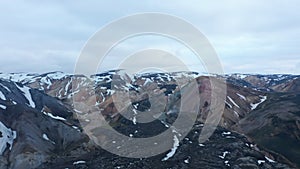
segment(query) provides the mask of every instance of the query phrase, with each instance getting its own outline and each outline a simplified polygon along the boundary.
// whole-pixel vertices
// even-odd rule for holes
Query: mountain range
[[[207,169],[222,168],[232,168],[236,169],[257,168],[269,169],[276,168],[300,168],[300,75],[282,75],[228,74],[224,75],[208,74],[201,74],[194,72],[148,73],[130,76],[121,70],[113,70],[88,76],[68,74],[61,72],[53,72],[42,74],[14,73],[0,74],[0,169],[42,169],[46,168],[93,169],[111,168],[115,169],[130,168],[203,168]],[[118,156],[102,148],[90,137],[89,132],[96,130],[98,128],[86,128],[98,122],[94,115],[100,112],[108,123],[117,131],[131,138],[147,138],[163,132],[169,129],[179,116],[182,98],[181,90],[186,90],[178,85],[185,86],[189,85],[192,81],[196,82],[200,96],[198,116],[195,123],[186,136],[180,136],[179,131],[174,132],[174,138],[165,141],[171,144],[170,150],[148,158],[131,158]],[[206,123],[206,118],[210,111],[212,102],[211,93],[212,89],[211,80],[217,83],[226,85],[226,95],[224,99],[225,106],[220,121],[211,137],[203,143],[199,142],[198,138]],[[160,114],[159,118],[150,123],[137,123],[135,115],[136,111],[146,113],[151,110]],[[129,100],[115,97],[124,95],[129,94]],[[130,118],[126,118],[122,113],[128,113]],[[189,94],[191,100],[194,94]],[[127,102],[133,106],[126,106]]]

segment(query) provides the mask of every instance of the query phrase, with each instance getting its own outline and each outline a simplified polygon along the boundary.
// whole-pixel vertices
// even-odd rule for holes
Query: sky
[[[231,0],[220,1],[216,0],[205,1],[193,0],[186,1],[178,0],[167,0],[163,1],[153,0],[125,0],[96,1],[87,0],[83,1],[59,0],[47,1],[29,0],[25,1],[17,0],[8,1],[2,0],[0,4],[0,72],[31,72],[40,73],[53,71],[74,72],[75,66],[82,50],[87,41],[98,31],[106,25],[122,17],[145,12],[154,12],[168,14],[181,18],[193,25],[204,34],[216,51],[225,73],[252,73],[271,74],[275,73],[290,74],[300,74],[300,0],[281,1],[277,0],[253,0],[249,1]],[[98,71],[113,69],[127,56],[137,51],[152,48],[164,50],[178,56],[193,71],[205,71],[205,68],[201,62],[195,60],[195,56],[181,44],[165,37],[149,36],[131,38],[119,44],[106,57],[99,67]]]

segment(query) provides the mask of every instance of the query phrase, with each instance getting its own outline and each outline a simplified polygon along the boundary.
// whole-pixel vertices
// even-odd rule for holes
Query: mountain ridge
[[[192,80],[196,80],[201,94],[200,111],[201,116],[197,119],[199,123],[204,123],[209,110],[211,89],[210,84],[210,78],[220,79],[220,82],[225,78],[227,82],[227,96],[225,102],[226,106],[219,126],[227,129],[227,133],[233,130],[236,130],[243,134],[249,134],[248,132],[238,129],[240,125],[244,124],[243,120],[248,118],[252,113],[262,110],[269,100],[273,93],[287,93],[299,92],[297,87],[286,86],[293,91],[286,90],[287,88],[275,90],[271,88],[281,84],[290,84],[291,81],[299,79],[299,76],[285,76],[281,75],[257,76],[252,75],[239,79],[235,75],[227,76],[200,76],[194,72],[189,73],[185,72],[144,74],[131,78],[123,74],[120,75],[114,71],[109,71],[88,77],[80,75],[75,75],[65,74],[61,72],[53,72],[40,75],[34,75],[30,74],[21,76],[19,74],[12,76],[5,76],[0,73],[0,78],[5,78],[8,80],[0,80],[0,89],[4,97],[0,98],[0,103],[3,107],[0,110],[0,119],[7,128],[17,132],[16,138],[14,141],[11,152],[6,149],[4,154],[9,157],[7,161],[2,158],[5,161],[1,167],[17,168],[23,165],[39,167],[47,166],[56,167],[50,162],[56,160],[55,156],[67,159],[69,157],[62,154],[76,155],[79,160],[81,155],[78,151],[88,152],[93,150],[95,146],[82,131],[82,127],[76,117],[94,112],[101,111],[105,118],[117,129],[122,130],[129,135],[131,130],[134,130],[135,125],[121,116],[117,114],[117,110],[114,104],[113,96],[117,90],[131,93],[131,102],[140,106],[136,108],[140,110],[145,110],[152,107],[148,103],[149,96],[142,91],[159,91],[161,97],[168,98],[169,100],[166,110],[166,116],[161,121],[171,124],[176,119],[180,101],[180,90],[176,84],[177,81],[183,84],[187,84]],[[36,123],[41,125],[39,121],[46,121],[49,126],[60,126],[67,129],[68,133],[72,131],[75,137],[68,142],[58,144],[57,140],[64,139],[65,135],[61,132],[51,132],[39,131],[38,126],[29,133],[36,133],[38,130],[38,135],[30,136],[39,140],[40,144],[46,144],[53,153],[48,154],[49,151],[35,150],[35,144],[27,141],[20,142],[19,132],[25,133],[24,126],[31,126]],[[283,159],[277,157],[276,153],[282,153],[277,151],[271,154],[276,157],[262,157],[253,161],[248,158],[244,162],[253,167],[263,168],[268,166],[272,168],[272,162],[266,160],[272,158],[284,163],[293,164]],[[222,167],[226,168],[227,164],[242,168],[242,163],[232,162],[229,159],[227,163],[222,162]],[[20,117],[32,119],[24,123],[13,123],[15,119],[17,122]],[[155,165],[147,160],[136,165]],[[91,123],[94,121],[85,115],[84,123]],[[74,103],[84,101],[86,105],[79,105],[74,107]],[[28,158],[34,159],[32,165],[25,162]],[[76,168],[82,166],[79,162],[79,164],[65,164],[69,166],[71,165]],[[185,159],[180,167],[188,167],[189,163],[185,163]],[[19,158],[13,158],[14,155],[10,155],[19,152]],[[87,163],[87,167],[95,165],[93,161]],[[163,126],[156,124],[158,133]],[[257,78],[259,82],[271,83],[268,85],[256,82]],[[25,146],[17,151],[15,147],[20,147]],[[23,156],[29,152],[32,154],[28,156]],[[67,150],[68,145],[74,147]],[[262,118],[260,113],[255,116]],[[273,81],[277,81],[279,83],[272,84]],[[126,125],[128,129],[120,127]],[[299,133],[297,127],[294,132]],[[168,114],[170,110],[175,113]],[[252,135],[253,141],[257,140]],[[250,86],[244,86],[246,82]],[[291,83],[295,86],[299,83]],[[183,154],[188,153],[184,149]],[[232,159],[237,160],[236,155]],[[161,103],[155,102],[156,106]],[[260,153],[262,150],[255,149]],[[36,154],[35,151],[43,153]],[[192,156],[197,159],[201,157]],[[270,150],[277,150],[272,147]],[[10,114],[15,116],[10,118]],[[134,110],[128,109],[129,112]],[[24,138],[28,139],[25,134]],[[15,118],[18,114],[19,118]],[[97,150],[93,153],[97,154]],[[254,82],[252,78],[256,79]],[[212,159],[216,157],[211,156]]]

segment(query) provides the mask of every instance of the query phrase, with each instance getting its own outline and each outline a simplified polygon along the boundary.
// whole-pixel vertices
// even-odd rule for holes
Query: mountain
[[[295,78],[286,82],[287,83],[281,83],[272,87],[273,90],[275,91],[284,92],[288,92],[292,93],[295,92],[299,92],[300,90],[300,78],[298,77],[299,78]]]
[[[1,97],[0,102],[0,141],[1,154],[0,159],[0,169],[11,168],[33,168],[39,165],[54,154],[73,148],[82,143],[82,142],[88,138],[82,133],[78,129],[79,124],[78,120],[74,119],[72,111],[66,108],[62,102],[37,90],[28,87],[21,84],[5,80],[0,80],[0,93]]]
[[[277,93],[273,94],[268,94],[268,99],[262,104],[260,108],[253,111],[246,117],[240,121],[236,126],[239,128],[240,132],[244,133],[251,137],[256,143],[266,148],[275,152],[283,155],[291,161],[295,163],[300,166],[300,112],[300,93]]]
[[[114,70],[89,76],[67,74],[60,72],[53,72],[42,74],[14,73],[10,74],[0,74],[0,139],[0,153],[2,152],[0,168],[56,168],[153,168],[154,165],[158,168],[294,168],[298,165],[299,131],[299,110],[297,106],[299,89],[299,76],[293,75],[244,75],[240,74],[224,75],[202,75],[195,72],[149,73],[130,76],[121,70]],[[181,138],[177,133],[165,142],[170,144],[171,150],[156,156],[144,159],[134,159],[122,157],[112,154],[96,145],[94,140],[89,139],[89,133],[98,130],[94,127],[86,129],[100,122],[94,117],[100,112],[108,123],[118,132],[131,137],[145,138],[159,134],[169,129],[178,117],[182,100],[182,92],[187,91],[189,100],[195,99],[196,93],[190,92],[188,87],[192,82],[196,82],[199,92],[199,115],[194,126],[190,130],[187,137]],[[211,138],[202,144],[197,140],[209,113],[212,102],[211,92],[212,92],[211,80],[215,81],[218,86],[226,85],[224,101],[225,108],[221,115],[221,120]],[[139,113],[157,112],[160,116],[150,123],[136,123]],[[223,93],[224,88],[216,88],[219,94]],[[288,140],[289,144],[282,143],[284,139]],[[161,160],[169,156],[166,161]],[[174,141],[176,135],[178,142]]]
[[[229,83],[233,83],[240,86],[249,87],[258,90],[263,91],[284,92],[300,92],[299,88],[299,84],[300,76],[298,75],[277,74],[271,75],[261,75],[241,74],[229,74],[231,75],[226,75],[227,80]]]

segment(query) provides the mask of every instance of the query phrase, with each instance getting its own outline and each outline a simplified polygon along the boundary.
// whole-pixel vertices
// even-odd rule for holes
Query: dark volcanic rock
[[[62,153],[69,149],[73,149],[83,142],[87,141],[87,137],[79,131],[73,127],[78,124],[78,120],[73,119],[73,113],[64,106],[60,101],[37,90],[29,88],[20,84],[3,80],[0,80],[0,91],[5,94],[5,97],[1,97],[0,104],[6,108],[0,108],[0,121],[5,126],[15,132],[13,142],[13,143],[8,150],[8,146],[3,153],[4,159],[1,155],[1,169],[15,169],[34,168],[49,159],[54,154]]]
[[[276,168],[291,168],[285,165],[275,162],[270,162],[266,159],[265,155],[258,150],[258,148],[248,141],[246,137],[236,133],[232,133],[227,130],[218,127],[216,131],[208,141],[199,145],[198,138],[202,128],[201,125],[196,125],[193,129],[180,143],[176,152],[172,157],[165,161],[163,160],[168,152],[152,157],[144,159],[135,159],[120,157],[110,153],[100,148],[97,149],[89,153],[76,157],[62,156],[51,162],[46,163],[37,168],[44,169],[60,168],[81,169],[134,169],[138,168],[145,169],[149,169],[153,168],[162,169],[168,168],[173,169],[191,168],[200,169],[209,169],[234,168],[238,169],[255,168],[271,169]]]
[[[253,138],[255,142],[268,149],[285,156],[287,158],[291,161],[295,163],[300,167],[300,104],[300,94],[293,94],[270,94],[265,102],[261,106],[261,108],[254,111],[246,117],[239,122],[236,126],[239,131],[244,133]]]

